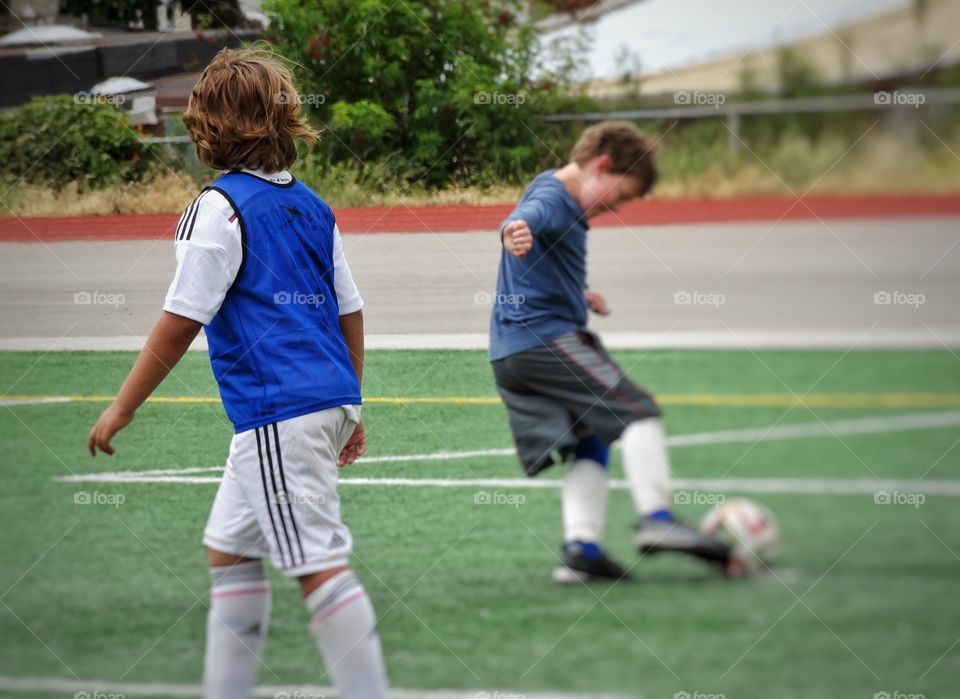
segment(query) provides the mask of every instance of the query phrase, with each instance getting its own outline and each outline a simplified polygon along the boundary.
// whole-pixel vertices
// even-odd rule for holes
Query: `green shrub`
[[[347,163],[361,170],[372,163],[389,168],[391,177],[410,186],[475,185],[525,178],[546,159],[553,160],[547,147],[537,141],[543,126],[542,116],[559,109],[562,77],[554,72],[533,69],[541,57],[539,44],[531,26],[519,22],[520,3],[513,0],[466,0],[454,3],[443,0],[328,0],[311,4],[296,0],[268,0],[263,7],[271,17],[270,32],[277,52],[296,63],[295,74],[311,117],[327,133],[316,149],[319,166]]]
[[[76,180],[82,190],[100,188],[117,182],[139,180],[149,170],[152,153],[148,145],[141,143],[127,116],[110,105],[87,100],[79,101],[73,95],[35,97],[26,106],[0,113],[0,171],[30,183],[44,185],[59,189]]]

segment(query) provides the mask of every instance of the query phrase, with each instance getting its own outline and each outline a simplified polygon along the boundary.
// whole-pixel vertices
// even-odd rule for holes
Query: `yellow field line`
[[[660,404],[678,406],[728,407],[789,407],[795,405],[836,408],[960,408],[960,393],[904,393],[818,393],[806,395],[800,400],[790,394],[669,394],[656,397]],[[405,397],[376,396],[363,398],[366,404],[425,405],[497,405],[502,402],[496,396],[419,396]],[[11,403],[54,402],[107,403],[114,400],[114,396],[99,395],[79,396],[64,396],[19,395],[0,397],[0,402]],[[216,396],[152,396],[147,402],[165,404],[181,404],[220,403],[220,398]]]

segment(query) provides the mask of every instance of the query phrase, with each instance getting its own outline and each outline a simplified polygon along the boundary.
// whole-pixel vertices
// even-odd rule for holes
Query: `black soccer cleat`
[[[558,584],[566,584],[585,583],[593,581],[629,581],[633,579],[627,570],[607,557],[597,544],[584,544],[580,542],[571,542],[564,545],[561,563],[553,570],[552,581]]]
[[[707,535],[677,519],[655,520],[644,518],[637,524],[634,544],[642,555],[664,552],[673,552],[684,553],[713,564],[726,565],[731,555],[731,546],[725,542]]]

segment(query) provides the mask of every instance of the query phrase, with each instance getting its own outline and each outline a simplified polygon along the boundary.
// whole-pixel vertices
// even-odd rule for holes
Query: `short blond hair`
[[[300,139],[312,147],[319,135],[305,120],[290,71],[263,49],[223,49],[215,55],[192,90],[183,120],[196,146],[199,160],[211,168],[227,170],[245,167],[275,172],[289,168],[297,158],[296,140]]]
[[[635,178],[643,184],[639,196],[643,196],[652,189],[658,178],[658,171],[656,165],[656,148],[634,124],[624,121],[607,121],[595,125],[586,129],[575,144],[570,155],[570,161],[582,166],[599,155],[609,155],[612,161],[610,169],[612,173],[630,176]]]

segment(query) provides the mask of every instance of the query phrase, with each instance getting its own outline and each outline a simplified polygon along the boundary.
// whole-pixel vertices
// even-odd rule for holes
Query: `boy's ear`
[[[598,175],[608,173],[613,163],[613,157],[609,154],[604,153],[597,156],[593,159],[591,169]]]

